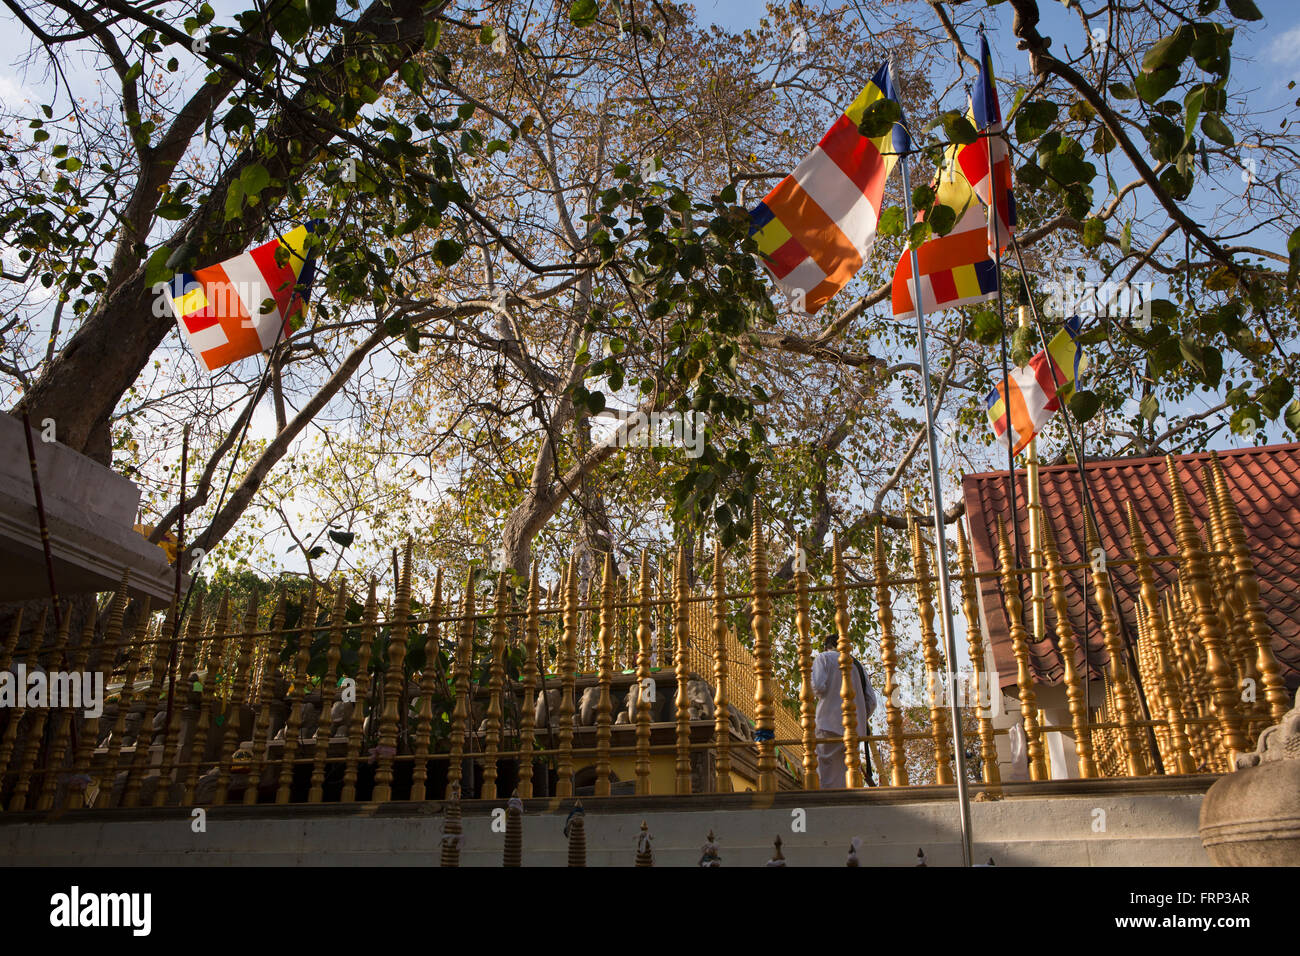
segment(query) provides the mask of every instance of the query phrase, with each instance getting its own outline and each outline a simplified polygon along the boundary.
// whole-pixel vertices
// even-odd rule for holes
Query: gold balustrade
[[[768,532],[756,516],[746,562],[729,569],[746,586],[729,592],[725,553],[715,546],[712,573],[696,583],[683,549],[656,563],[643,552],[635,575],[621,576],[611,554],[591,576],[584,605],[576,557],[561,568],[552,587],[533,566],[523,588],[506,572],[487,578],[470,571],[458,598],[437,572],[430,605],[415,604],[411,544],[407,545],[390,612],[381,611],[373,579],[362,607],[341,578],[302,592],[240,596],[234,626],[230,594],[198,594],[178,626],[175,607],[158,614],[126,598],[127,580],[103,604],[104,628],[64,620],[51,634],[45,611],[29,632],[18,618],[0,644],[0,668],[90,669],[101,673],[112,694],[103,715],[83,720],[69,710],[22,706],[0,712],[0,806],[8,812],[234,803],[271,804],[442,799],[454,791],[469,799],[676,794],[818,788],[816,744],[846,741],[846,780],[860,784],[862,745],[870,749],[881,787],[950,783],[951,736],[937,678],[941,661],[934,623],[937,581],[930,545],[915,526],[896,553],[910,557],[910,574],[889,574],[887,532],[874,527],[863,552],[847,553],[837,538],[814,576],[798,541],[790,579],[769,575]],[[1040,708],[1019,593],[1034,568],[1015,568],[1008,536],[1001,531],[998,568],[976,572],[965,532],[958,528],[954,580],[960,591],[975,687],[994,677],[980,622],[980,583],[993,577],[1006,595],[1018,673],[1000,675],[1023,720],[1029,779],[1046,780],[1045,735],[1064,734],[1084,777],[1225,772],[1282,705],[1286,694],[1240,519],[1216,461],[1204,473],[1212,516],[1198,530],[1170,465],[1180,552],[1149,555],[1139,516],[1128,510],[1131,556],[1065,566],[1050,532],[1036,561],[1056,623],[1069,717],[1049,724]],[[859,741],[848,692],[841,736],[817,730],[811,672],[817,649],[828,632],[837,638],[841,684],[870,645],[879,653],[883,721]],[[1091,623],[1105,643],[1104,692],[1086,707],[1080,645],[1067,604],[1064,572],[1090,569],[1095,602]],[[966,748],[979,758],[975,782],[1000,786],[999,756],[1010,752],[1008,722],[984,701],[965,704]],[[1122,631],[1114,567],[1136,570],[1135,636]],[[1237,689],[1248,680],[1259,685],[1257,700],[1242,702]],[[917,692],[904,702],[899,687],[910,678]]]

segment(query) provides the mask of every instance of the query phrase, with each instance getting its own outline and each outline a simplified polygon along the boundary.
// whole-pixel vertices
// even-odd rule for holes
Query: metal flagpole
[[[923,395],[926,416],[931,495],[933,506],[939,582],[940,607],[945,644],[945,665],[947,694],[952,726],[956,784],[959,806],[962,843],[962,866],[970,867],[973,855],[964,748],[960,714],[957,704],[957,689],[955,668],[956,648],[950,597],[949,565],[944,530],[943,503],[934,424],[934,408],[928,357],[926,332],[917,252],[914,247],[910,250],[914,302],[917,324]],[[905,221],[910,224],[913,219],[908,155],[911,143],[901,157],[904,192]],[[893,77],[892,58],[890,64],[891,82]]]

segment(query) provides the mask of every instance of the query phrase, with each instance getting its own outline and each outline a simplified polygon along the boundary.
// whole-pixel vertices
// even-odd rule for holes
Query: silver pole
[[[943,501],[934,426],[934,411],[928,357],[926,332],[917,252],[913,247],[910,252],[926,420],[931,492],[933,505],[939,584],[939,595],[945,646],[945,663],[948,703],[951,717],[957,793],[960,812],[963,866],[971,866],[973,854],[963,738],[957,700],[955,664],[956,648],[950,599],[950,581],[943,515]],[[902,156],[905,220],[910,225],[913,220],[908,156]]]

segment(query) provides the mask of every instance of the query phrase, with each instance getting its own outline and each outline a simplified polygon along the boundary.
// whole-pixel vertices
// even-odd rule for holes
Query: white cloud
[[[25,104],[33,101],[33,95],[23,84],[21,80],[12,74],[0,72],[0,103],[8,110],[19,110]]]
[[[1293,63],[1300,62],[1300,24],[1286,31],[1272,40],[1266,49],[1266,56],[1270,61],[1280,63]]]

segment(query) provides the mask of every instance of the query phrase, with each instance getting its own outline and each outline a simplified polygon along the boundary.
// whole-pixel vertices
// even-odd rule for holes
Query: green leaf
[[[448,239],[440,239],[434,244],[433,253],[435,261],[444,266],[451,266],[460,260],[464,253],[464,248],[462,244],[454,240]]]
[[[1293,433],[1300,434],[1300,401],[1292,401],[1287,407],[1285,415],[1285,424],[1291,429]]]
[[[239,218],[241,213],[244,194],[242,180],[236,179],[230,185],[227,192],[224,207],[225,221]]]
[[[1189,26],[1181,25],[1171,35],[1161,38],[1149,48],[1143,60],[1142,70],[1149,73],[1166,68],[1178,68],[1189,54],[1194,36],[1193,30]]]
[[[1101,245],[1106,235],[1105,221],[1096,216],[1091,216],[1083,223],[1082,242],[1086,249],[1094,249]]]
[[[568,16],[571,23],[580,28],[584,28],[594,23],[599,12],[599,6],[596,0],[574,0],[570,7]]]
[[[1132,231],[1132,220],[1128,219],[1125,223],[1119,239],[1121,253],[1127,257],[1131,249]]]
[[[1159,177],[1160,183],[1173,198],[1180,201],[1186,199],[1190,194],[1193,183],[1190,168],[1187,173],[1183,173],[1176,167],[1167,167]]]
[[[930,236],[932,230],[929,224],[923,221],[912,225],[908,232],[908,242],[909,248],[915,249],[922,245]]]
[[[978,138],[978,132],[967,117],[955,111],[951,111],[944,119],[943,124],[946,137],[952,142],[963,145],[974,143]]]
[[[171,256],[172,250],[166,246],[161,246],[152,253],[147,261],[145,269],[145,286],[150,287],[160,282],[169,282],[173,277],[173,272],[168,266],[168,262]]]
[[[1077,390],[1069,397],[1068,404],[1070,412],[1076,420],[1082,423],[1091,420],[1100,410],[1101,402],[1096,393],[1086,390]]]
[[[898,206],[890,206],[883,210],[878,222],[877,233],[884,236],[898,236],[904,232],[905,216],[903,209]]]
[[[1238,19],[1245,21],[1257,21],[1263,19],[1262,15],[1253,0],[1226,0],[1229,12]]]
[[[1300,276],[1300,227],[1297,227],[1290,235],[1287,242],[1287,247],[1289,255],[1289,266],[1287,276],[1287,291],[1293,290]]]
[[[1139,403],[1139,413],[1143,419],[1149,423],[1153,423],[1159,412],[1159,404],[1154,394],[1146,394]]]
[[[1010,344],[1011,360],[1017,368],[1027,366],[1036,351],[1037,338],[1032,328],[1028,326],[1020,326],[1014,330]]]
[[[979,343],[986,346],[995,344],[1000,340],[1003,329],[1003,324],[996,313],[990,310],[982,310],[974,316],[972,323],[972,336]]]
[[[1216,114],[1206,114],[1201,121],[1201,130],[1208,138],[1223,146],[1230,147],[1234,145],[1235,140],[1231,131],[1223,121]]]
[[[1108,85],[1108,90],[1113,97],[1120,100],[1127,100],[1135,98],[1135,94],[1131,88],[1121,83],[1112,83]]]
[[[420,351],[421,346],[420,337],[417,329],[413,328],[408,328],[404,336],[404,341],[407,348],[411,353],[416,354]]]
[[[1138,74],[1135,80],[1135,89],[1141,99],[1146,103],[1153,104],[1159,100],[1178,82],[1180,75],[1179,70],[1172,68],[1164,68],[1150,73],[1144,72]]]
[[[1202,85],[1190,91],[1184,99],[1185,112],[1184,127],[1185,138],[1190,141],[1195,128],[1196,122],[1204,107],[1205,93],[1206,87]]]
[[[936,235],[943,236],[948,234],[955,225],[957,220],[956,211],[951,207],[939,203],[931,209],[927,217],[927,221]]]
[[[259,162],[245,167],[240,174],[239,179],[244,195],[248,197],[255,197],[271,183],[271,177],[269,171]]]
[[[1261,410],[1268,419],[1276,419],[1281,413],[1285,405],[1292,400],[1295,391],[1291,382],[1280,376],[1275,376],[1260,394],[1258,400]]]
[[[934,204],[935,198],[935,193],[929,186],[923,185],[919,185],[913,189],[911,198],[914,209],[919,212],[929,209]]]
[[[1225,29],[1220,24],[1200,23],[1194,26],[1196,35],[1191,47],[1191,54],[1197,65],[1203,70],[1224,77],[1228,74],[1231,61],[1231,45],[1234,33],[1232,29]]]
[[[307,0],[307,4],[313,26],[320,27],[325,27],[332,23],[336,13],[336,0]]]
[[[859,125],[859,132],[864,136],[872,139],[884,136],[890,132],[895,124],[901,120],[901,109],[898,103],[891,99],[883,98],[873,103],[865,110]]]
[[[1048,100],[1040,99],[1026,102],[1016,115],[1016,138],[1022,143],[1031,141],[1044,134],[1058,116],[1059,110],[1058,105]]]
[[[327,536],[334,542],[345,548],[351,545],[355,538],[355,534],[351,532],[330,530]]]

